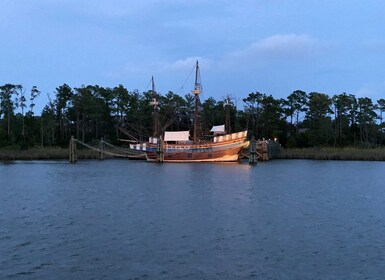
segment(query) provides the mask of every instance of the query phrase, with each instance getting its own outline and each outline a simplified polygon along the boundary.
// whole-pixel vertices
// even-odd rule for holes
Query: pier
[[[247,147],[244,148],[241,152],[240,158],[243,159],[248,159],[250,164],[256,164],[258,160],[259,161],[267,161],[271,159],[276,155],[281,152],[282,147],[281,146],[278,142],[271,140],[266,140],[264,139],[260,140],[256,140],[252,139]]]

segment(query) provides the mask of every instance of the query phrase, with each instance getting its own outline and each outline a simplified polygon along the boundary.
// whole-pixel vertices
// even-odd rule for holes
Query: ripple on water
[[[240,165],[168,165],[162,165],[113,160],[109,161],[86,161],[76,165],[42,163],[9,165],[0,187],[0,274],[11,279],[178,279],[381,279],[383,275],[385,245],[382,241],[385,234],[385,191],[383,187],[385,176],[385,165],[380,163],[334,162],[292,161],[274,161],[251,168]]]

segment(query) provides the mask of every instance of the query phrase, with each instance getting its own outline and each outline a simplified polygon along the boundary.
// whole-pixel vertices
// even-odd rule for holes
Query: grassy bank
[[[48,147],[43,149],[39,148],[31,148],[27,150],[0,149],[0,160],[39,160],[62,159],[69,159],[69,150],[65,148],[52,147]],[[86,150],[78,150],[77,153],[78,159],[98,159],[98,154],[97,152],[85,149]]]
[[[352,160],[375,161],[385,161],[385,148],[368,149],[352,148],[315,148],[293,149],[284,149],[273,157],[276,159],[303,159],[326,160]],[[62,159],[69,160],[69,150],[65,148],[48,147],[43,149],[39,148],[32,148],[24,150],[0,149],[0,160],[47,160]],[[78,149],[77,152],[78,159],[98,159],[98,153],[94,151],[87,149],[82,150]]]
[[[347,147],[349,148],[315,148],[293,149],[286,149],[281,151],[278,155],[274,156],[274,158],[281,159],[304,159],[327,160],[351,160],[374,161],[385,161],[385,148],[366,149]]]

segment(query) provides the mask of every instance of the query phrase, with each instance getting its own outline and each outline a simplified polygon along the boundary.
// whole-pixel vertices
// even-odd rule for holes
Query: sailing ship
[[[162,133],[158,133],[158,122],[157,118],[158,110],[158,102],[154,93],[151,104],[154,108],[153,117],[154,133],[152,137],[149,137],[149,141],[145,143],[130,145],[131,149],[144,151],[147,161],[160,162],[234,162],[238,161],[241,149],[249,143],[246,140],[247,134],[247,130],[242,131],[235,133],[227,133],[224,125],[213,126],[211,130],[211,139],[207,140],[197,136],[204,131],[200,127],[200,120],[199,109],[200,101],[199,96],[201,92],[201,84],[199,78],[199,64],[197,60],[195,68],[195,83],[193,93],[195,98],[194,111],[194,124],[192,138],[189,131],[165,131]],[[153,93],[155,92],[153,86]]]

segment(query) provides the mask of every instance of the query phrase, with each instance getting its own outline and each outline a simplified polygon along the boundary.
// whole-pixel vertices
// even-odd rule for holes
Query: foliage
[[[160,119],[157,128],[158,133],[167,130],[191,130],[194,117],[194,105],[195,97],[190,93],[184,96],[180,96],[170,91],[162,95],[151,90],[146,92],[130,91],[121,85],[111,88],[107,88],[96,85],[89,85],[72,88],[66,84],[57,87],[53,97],[39,114],[34,111],[36,102],[40,95],[40,90],[33,85],[28,99],[25,94],[26,90],[20,84],[6,84],[0,87],[0,147],[19,147],[24,148],[58,146],[67,147],[71,135],[84,142],[92,142],[102,137],[118,145],[119,137],[145,141],[149,135],[154,135],[154,119]],[[307,93],[301,90],[295,90],[284,99],[276,99],[271,95],[256,91],[250,93],[243,99],[244,107],[238,109],[230,99],[217,101],[212,96],[202,102],[205,124],[209,129],[213,125],[226,124],[230,132],[249,129],[249,137],[272,139],[277,138],[280,143],[287,147],[345,147],[349,146],[362,147],[377,147],[385,144],[383,115],[385,111],[385,99],[378,99],[375,104],[370,98],[365,97],[357,98],[351,94],[343,93],[331,96],[324,93],[314,92]],[[154,98],[158,101],[156,106],[150,105]]]

